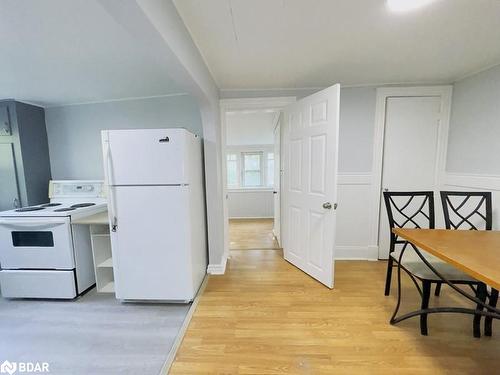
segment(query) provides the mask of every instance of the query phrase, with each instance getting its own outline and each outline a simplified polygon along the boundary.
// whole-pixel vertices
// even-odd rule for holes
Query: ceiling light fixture
[[[396,12],[406,12],[414,10],[425,6],[431,3],[436,0],[386,0],[387,6],[391,11]]]

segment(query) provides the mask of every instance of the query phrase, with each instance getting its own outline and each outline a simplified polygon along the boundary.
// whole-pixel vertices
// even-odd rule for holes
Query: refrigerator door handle
[[[111,228],[112,232],[117,232],[117,220],[115,207],[114,202],[114,197],[112,187],[112,167],[111,150],[108,138],[104,142],[106,148],[105,173],[107,178],[108,192],[109,210],[110,208]]]

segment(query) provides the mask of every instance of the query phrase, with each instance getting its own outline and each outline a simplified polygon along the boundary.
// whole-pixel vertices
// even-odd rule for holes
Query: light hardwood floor
[[[257,249],[277,249],[279,247],[273,235],[273,219],[231,219],[229,222],[230,250]]]
[[[283,260],[281,251],[233,251],[225,275],[210,277],[171,370],[171,374],[494,374],[500,372],[500,323],[494,322],[493,337],[472,338],[472,317],[446,314],[429,316],[429,336],[420,336],[417,317],[392,327],[388,322],[396,302],[395,289],[388,298],[383,295],[386,262],[348,261],[336,261],[335,290],[329,290]],[[402,312],[417,308],[420,298],[410,282],[405,282]],[[443,287],[441,298],[431,298],[431,304],[462,304],[462,300],[454,295],[449,288]]]

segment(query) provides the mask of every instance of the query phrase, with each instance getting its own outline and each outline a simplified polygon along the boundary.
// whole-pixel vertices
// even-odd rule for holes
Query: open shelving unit
[[[109,230],[109,225],[92,224],[90,229],[91,231],[91,241],[94,260],[97,289],[98,293],[114,293],[114,283],[113,264],[111,248],[111,244]]]

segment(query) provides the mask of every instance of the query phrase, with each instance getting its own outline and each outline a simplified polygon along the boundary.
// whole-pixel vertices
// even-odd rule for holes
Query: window
[[[257,187],[262,186],[262,152],[245,152],[247,153],[242,153],[243,157],[243,167],[242,186],[247,187]]]
[[[261,148],[251,147],[247,147],[239,149],[235,148],[229,149],[226,154],[227,189],[250,188],[272,188],[274,185],[274,167],[275,159],[272,145],[267,145]]]
[[[267,161],[266,170],[267,174],[266,183],[267,186],[272,187],[274,186],[274,153],[272,152],[268,152],[267,155]]]
[[[230,188],[238,187],[239,186],[238,159],[238,155],[235,153],[228,153],[227,156],[227,186]]]

